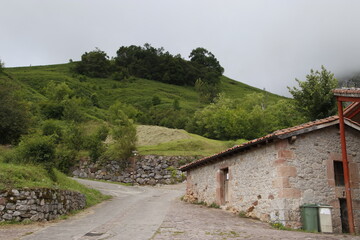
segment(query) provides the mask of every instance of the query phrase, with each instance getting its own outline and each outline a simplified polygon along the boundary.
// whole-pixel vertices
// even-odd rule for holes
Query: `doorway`
[[[346,199],[344,198],[339,198],[340,206],[340,215],[341,219],[342,231],[344,233],[349,233],[348,215],[347,205],[346,203]]]
[[[221,200],[220,198],[221,205],[223,205],[229,202],[228,196],[229,180],[229,169],[227,168],[223,168],[225,169],[221,169],[221,192]]]

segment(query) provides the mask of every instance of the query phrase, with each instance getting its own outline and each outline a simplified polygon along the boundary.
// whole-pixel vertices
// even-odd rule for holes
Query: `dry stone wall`
[[[83,159],[78,166],[73,169],[72,173],[74,177],[96,179],[135,184],[144,185],[169,184],[183,181],[185,178],[183,173],[177,169],[181,164],[194,160],[192,157],[176,156],[168,156],[147,155],[143,156],[137,156],[130,159],[130,165],[124,170],[119,163],[115,161],[105,163],[99,162],[93,162],[88,159]]]
[[[0,221],[22,221],[26,220],[37,221],[52,220],[73,210],[84,209],[86,202],[85,196],[82,194],[74,191],[53,189],[41,188],[35,189],[20,189],[0,190]]]

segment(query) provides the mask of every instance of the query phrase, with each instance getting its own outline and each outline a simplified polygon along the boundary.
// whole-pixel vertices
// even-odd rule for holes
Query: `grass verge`
[[[21,188],[52,188],[76,191],[80,192],[86,196],[86,207],[92,206],[100,202],[110,198],[110,196],[105,195],[101,194],[98,190],[88,188],[81,184],[69,178],[64,174],[55,169],[55,173],[58,182],[52,181],[49,176],[46,170],[40,166],[32,165],[22,165],[6,163],[0,163],[0,189]]]

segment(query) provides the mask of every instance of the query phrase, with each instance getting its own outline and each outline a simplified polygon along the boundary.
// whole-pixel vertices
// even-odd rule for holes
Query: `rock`
[[[9,210],[15,210],[16,206],[15,204],[11,203],[7,203],[6,205],[6,209]]]
[[[4,197],[0,197],[0,205],[5,205],[6,203],[6,199]]]
[[[79,170],[76,170],[72,172],[73,176],[79,176],[80,173]]]
[[[156,184],[156,180],[155,179],[151,179],[146,183],[150,185],[155,185]]]
[[[19,211],[15,211],[13,214],[13,216],[20,216],[21,214],[21,212]]]
[[[21,211],[25,211],[29,209],[29,205],[19,205],[21,206],[17,206],[16,209]]]
[[[12,189],[11,191],[14,196],[19,196],[19,191],[15,189]]]
[[[139,179],[136,179],[136,182],[140,184],[144,184],[145,181],[141,178],[137,178]]]
[[[2,217],[3,219],[8,220],[12,220],[12,218],[13,218],[11,214],[4,214]]]
[[[157,176],[156,174],[154,178],[158,180],[158,179],[162,179],[164,177],[162,176],[157,174]]]
[[[31,222],[32,221],[38,221],[39,219],[39,218],[38,214],[36,214],[30,217]]]

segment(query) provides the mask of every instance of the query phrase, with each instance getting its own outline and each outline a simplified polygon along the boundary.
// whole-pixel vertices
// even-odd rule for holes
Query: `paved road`
[[[77,239],[86,240],[114,239],[121,240],[149,240],[189,240],[193,239],[202,240],[260,239],[283,240],[291,239],[322,240],[336,240],[340,239],[351,240],[360,240],[360,236],[321,234],[317,234],[301,232],[275,230],[266,223],[251,219],[241,218],[234,214],[220,210],[182,202],[178,199],[184,192],[184,185],[172,185],[157,187],[128,187],[114,184],[82,180],[77,181],[98,189],[104,193],[114,195],[113,199],[101,203],[63,221],[47,223],[39,223],[22,226],[17,225],[0,228],[0,239],[53,240],[73,240]]]
[[[150,239],[155,233],[163,221],[169,208],[171,201],[181,196],[184,192],[184,186],[178,185],[174,186],[152,187],[130,187],[114,184],[78,179],[79,182],[94,188],[98,189],[105,194],[113,195],[112,199],[96,206],[92,208],[86,213],[48,227],[28,236],[20,238],[26,240],[50,240],[48,239],[61,240],[95,240],[106,239],[141,240]]]

